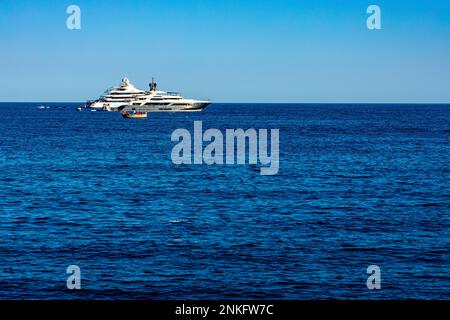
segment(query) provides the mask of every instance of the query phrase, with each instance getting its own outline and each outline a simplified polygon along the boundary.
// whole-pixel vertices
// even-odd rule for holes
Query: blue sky
[[[341,0],[307,1],[297,0],[221,1],[167,0],[137,1],[46,1],[0,0],[0,101],[80,101],[96,98],[107,88],[118,83],[123,75],[127,75],[136,86],[145,89],[152,76],[156,78],[161,89],[180,91],[187,97],[206,98],[221,102],[450,102],[450,1],[402,0],[371,1]],[[371,4],[380,5],[382,12],[382,30],[372,32],[366,28],[366,9]],[[81,9],[81,30],[67,30],[66,25],[66,7],[76,3]]]

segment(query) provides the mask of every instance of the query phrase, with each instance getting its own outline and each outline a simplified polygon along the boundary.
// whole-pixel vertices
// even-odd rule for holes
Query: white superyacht
[[[189,99],[185,99],[179,93],[161,91],[157,89],[157,84],[152,80],[149,86],[149,91],[139,90],[132,85],[126,77],[119,86],[113,88],[106,91],[104,95],[100,99],[93,101],[88,101],[85,107],[110,111],[119,111],[123,114],[135,113],[162,112],[184,112],[201,111],[209,105],[211,101]]]

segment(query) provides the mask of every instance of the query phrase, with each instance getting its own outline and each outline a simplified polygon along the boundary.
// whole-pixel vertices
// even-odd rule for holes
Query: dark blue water
[[[306,299],[339,298],[363,299],[450,298],[450,166],[450,105],[280,105],[214,104],[203,113],[151,114],[147,120],[124,120],[118,113],[76,112],[73,104],[48,104],[50,109],[36,110],[38,103],[4,104],[0,109],[0,298],[83,298],[149,298],[154,299],[203,298]],[[202,120],[204,128],[280,128],[280,170],[277,176],[261,176],[257,167],[246,165],[222,166],[176,166],[171,163],[171,132],[178,127],[192,129],[194,120]],[[82,290],[77,293],[66,289],[66,267],[73,264],[81,266]],[[373,263],[381,268],[381,290],[371,291],[366,288],[366,268]]]

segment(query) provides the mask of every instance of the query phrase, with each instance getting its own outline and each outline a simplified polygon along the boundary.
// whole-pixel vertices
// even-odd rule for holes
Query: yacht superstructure
[[[97,100],[87,102],[85,107],[97,109],[101,109],[107,111],[116,111],[119,107],[138,101],[144,101],[147,95],[147,92],[138,89],[125,77],[119,85],[106,90],[104,94]]]
[[[197,100],[184,98],[178,93],[161,91],[157,89],[157,84],[152,80],[149,86],[149,91],[143,91],[136,88],[131,84],[127,78],[124,78],[119,86],[113,88],[106,91],[104,95],[100,99],[86,103],[86,107],[111,111],[119,111],[123,114],[137,112],[141,113],[154,112],[179,112],[183,111],[188,112],[197,111],[201,111],[209,105],[210,101]]]

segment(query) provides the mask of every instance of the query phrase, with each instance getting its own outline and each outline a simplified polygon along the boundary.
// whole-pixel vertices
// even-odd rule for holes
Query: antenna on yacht
[[[156,83],[154,80],[154,79],[152,76],[152,81],[149,86],[150,87],[150,91],[156,91],[157,84]]]

